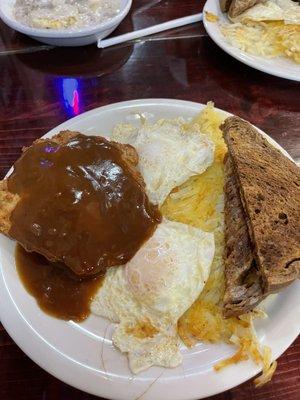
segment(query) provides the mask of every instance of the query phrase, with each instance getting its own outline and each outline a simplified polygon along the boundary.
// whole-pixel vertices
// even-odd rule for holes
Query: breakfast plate
[[[213,366],[219,361],[233,354],[235,349],[225,344],[216,345],[200,343],[189,350],[182,344],[183,362],[179,367],[168,369],[155,367],[134,376],[129,370],[127,358],[114,347],[110,338],[115,326],[106,320],[92,315],[82,323],[55,319],[44,313],[37,305],[34,299],[28,294],[20,281],[16,270],[14,255],[15,244],[6,237],[0,236],[0,261],[1,265],[0,286],[1,295],[0,310],[0,318],[5,328],[18,345],[30,358],[47,371],[59,379],[77,388],[92,394],[115,400],[131,400],[135,399],[154,400],[160,399],[185,400],[204,398],[229,389],[251,378],[261,369],[250,361],[245,361],[216,373]],[[142,116],[153,122],[160,118],[193,117],[206,106],[200,104],[178,100],[160,99],[147,99],[118,103],[95,109],[67,121],[47,133],[44,137],[50,137],[65,129],[80,131],[89,135],[104,135],[109,137],[115,125],[121,123],[138,124]],[[299,333],[300,303],[300,282],[296,281],[280,294],[268,299],[265,308],[269,317],[256,323],[256,330],[260,343],[271,347],[274,360],[278,358],[296,338]],[[260,131],[272,144],[288,156],[284,149],[265,134]],[[224,116],[230,115],[224,112]]]
[[[204,26],[208,34],[215,43],[223,50],[233,57],[245,64],[251,67],[266,73],[283,78],[296,81],[300,81],[300,65],[295,62],[289,60],[282,57],[270,58],[265,58],[253,55],[240,50],[240,49],[229,44],[219,28],[222,23],[228,23],[229,21],[226,15],[221,11],[219,0],[207,0],[203,10],[203,20]],[[212,13],[218,17],[218,21],[211,22],[206,13]]]

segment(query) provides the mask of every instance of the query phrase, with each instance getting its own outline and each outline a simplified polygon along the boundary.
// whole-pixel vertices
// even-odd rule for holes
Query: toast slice
[[[261,0],[232,0],[229,6],[227,6],[228,10],[228,16],[231,18],[235,18],[242,14],[242,13],[246,11],[257,4],[264,2]]]
[[[228,117],[221,127],[232,161],[238,184],[239,192],[245,213],[249,234],[254,248],[258,268],[263,280],[265,294],[276,292],[288,285],[300,276],[300,170],[297,165],[271,144],[249,123],[237,117]]]
[[[253,309],[263,298],[263,286],[262,279],[257,268],[256,259],[254,248],[250,238],[247,225],[245,212],[240,198],[237,179],[235,175],[232,163],[231,156],[227,153],[224,161],[225,173],[225,185],[224,189],[225,197],[225,252],[224,256],[225,262],[225,281],[226,281],[224,297],[223,310],[225,317],[237,316]]]
[[[231,5],[232,0],[220,0],[220,6],[221,10],[223,13],[228,12],[228,11],[230,7],[230,3]]]

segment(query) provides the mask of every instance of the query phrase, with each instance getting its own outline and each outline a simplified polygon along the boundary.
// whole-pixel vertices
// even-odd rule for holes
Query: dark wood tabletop
[[[296,161],[300,161],[300,85],[295,82],[270,76],[246,66],[232,58],[217,47],[207,35],[201,23],[167,32],[135,42],[128,43],[100,51],[94,45],[81,48],[57,48],[39,43],[12,30],[0,22],[0,78],[1,82],[0,101],[0,172],[2,178],[20,154],[21,149],[63,121],[93,108],[119,101],[143,98],[175,98],[205,103],[212,100],[216,106],[247,119],[270,135],[288,151]],[[96,398],[64,384],[41,369],[19,349],[0,324],[0,400],[91,400]],[[279,359],[278,367],[272,382],[259,389],[255,389],[251,381],[212,398],[216,400],[272,400],[300,400],[300,339],[299,337]],[[204,2],[197,0],[174,0],[170,1],[150,0],[134,0],[132,11],[115,33],[123,33],[175,18],[201,12]],[[74,101],[74,90],[78,93]]]

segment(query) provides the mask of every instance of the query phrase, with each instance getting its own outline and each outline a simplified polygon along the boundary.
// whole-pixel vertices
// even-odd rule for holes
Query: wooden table
[[[157,97],[183,99],[205,103],[210,100],[214,101],[216,106],[247,119],[265,131],[281,144],[296,160],[300,162],[300,84],[266,75],[242,64],[220,50],[209,38],[200,24],[157,35],[137,43],[132,43],[101,51],[94,47],[61,49],[41,44],[14,32],[0,22],[0,77],[1,81],[0,102],[0,172],[2,178],[20,154],[22,148],[61,122],[78,114],[99,106],[123,100]],[[96,398],[68,386],[46,373],[30,360],[14,343],[0,324],[0,400],[90,400]],[[214,399],[254,400],[298,400],[300,396],[300,337],[279,360],[279,365],[272,382],[260,389],[254,389],[253,384],[249,382],[227,392],[214,397]],[[201,11],[204,1],[192,0],[174,0],[170,1],[148,0],[135,0],[132,11],[119,29],[118,33],[140,28],[169,19],[183,16]]]

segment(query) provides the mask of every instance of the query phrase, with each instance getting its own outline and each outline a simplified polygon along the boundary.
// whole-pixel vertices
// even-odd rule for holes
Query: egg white
[[[207,136],[203,135],[196,129],[187,134],[184,130],[184,120],[161,120],[151,125],[146,122],[139,128],[123,124],[116,127],[112,135],[112,139],[121,143],[131,144],[137,150],[139,157],[139,168],[145,182],[148,196],[153,204],[161,205],[172,190],[183,183],[190,177],[204,172],[213,162],[214,149],[214,145]]]
[[[137,373],[154,365],[166,367],[175,367],[181,363],[182,357],[179,349],[180,341],[177,332],[177,322],[181,315],[187,310],[200,294],[209,275],[211,265],[214,255],[214,235],[181,223],[169,221],[164,219],[153,235],[139,250],[132,259],[124,267],[113,267],[107,271],[103,285],[93,301],[91,307],[92,312],[106,318],[117,324],[113,337],[113,342],[122,352],[127,354],[131,371]]]

